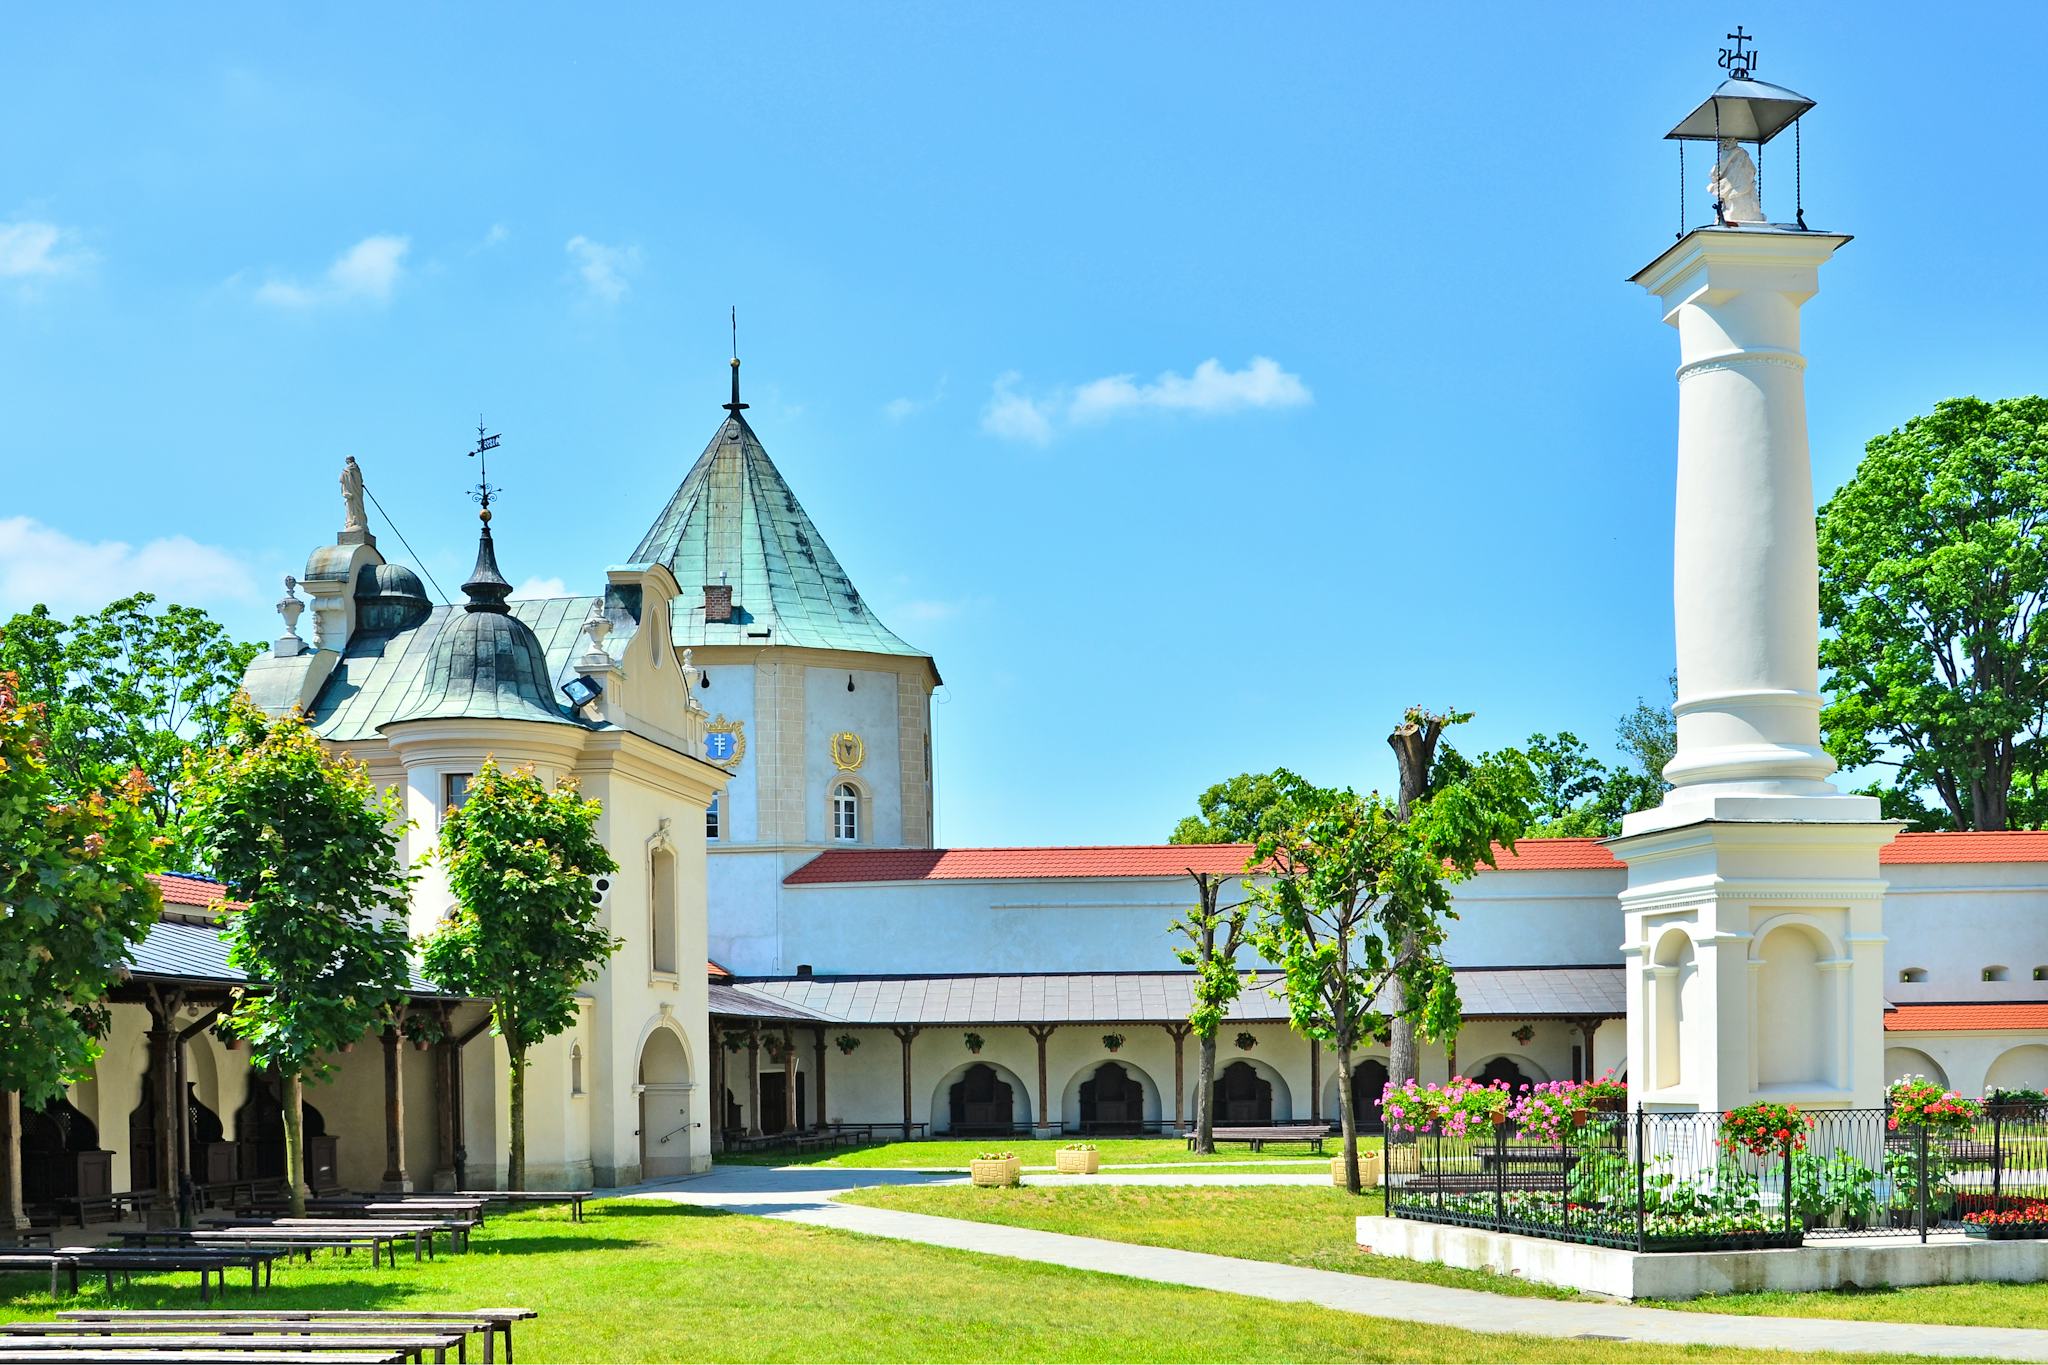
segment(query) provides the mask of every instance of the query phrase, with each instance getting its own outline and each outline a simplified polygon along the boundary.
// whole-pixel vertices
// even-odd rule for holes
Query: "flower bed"
[[[1561,1195],[1511,1190],[1503,1195],[1480,1193],[1448,1196],[1431,1205],[1402,1205],[1400,1217],[1540,1236],[1548,1239],[1659,1252],[1762,1249],[1800,1245],[1801,1233],[1760,1212],[1645,1213],[1640,1228],[1633,1205],[1576,1203]]]
[[[1986,1197],[1971,1201],[1984,1206],[1961,1215],[1965,1232],[1969,1236],[1997,1240],[2036,1239],[2048,1236],[2048,1201],[2030,1198],[2009,1197],[1995,1200]]]

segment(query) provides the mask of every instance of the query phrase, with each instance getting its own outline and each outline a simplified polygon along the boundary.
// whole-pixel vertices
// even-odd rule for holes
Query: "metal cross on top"
[[[1746,80],[1751,78],[1757,55],[1753,48],[1745,52],[1744,45],[1753,41],[1753,36],[1745,33],[1739,24],[1735,32],[1724,36],[1734,42],[1734,48],[1720,48],[1718,65],[1729,72],[1730,78]]]
[[[499,446],[501,438],[498,434],[486,434],[487,429],[480,418],[477,429],[478,439],[477,446],[466,454],[471,457],[479,459],[479,479],[477,487],[469,496],[480,503],[482,520],[490,521],[490,505],[492,497],[502,490],[488,482],[486,452]]]

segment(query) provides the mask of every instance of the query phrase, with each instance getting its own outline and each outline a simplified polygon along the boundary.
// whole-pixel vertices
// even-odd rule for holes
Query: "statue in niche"
[[[1723,138],[1718,142],[1719,152],[1709,187],[1716,203],[1723,224],[1764,223],[1754,161],[1736,140]]]
[[[345,508],[344,532],[368,530],[364,505],[364,486],[361,471],[354,457],[348,456],[339,480]]]

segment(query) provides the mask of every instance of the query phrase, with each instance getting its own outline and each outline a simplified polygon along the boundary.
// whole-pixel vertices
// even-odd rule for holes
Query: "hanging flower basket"
[[[1533,1025],[1525,1024],[1512,1031],[1510,1036],[1520,1045],[1526,1047],[1533,1039],[1535,1032]]]
[[[970,1179],[972,1185],[982,1187],[1008,1187],[1021,1185],[1021,1160],[1016,1154],[1008,1152],[982,1154],[970,1162]]]
[[[1102,1042],[1107,1051],[1113,1053],[1118,1052],[1125,1042],[1125,1035],[1112,1033],[1102,1035]]]
[[[1248,1031],[1237,1033],[1235,1040],[1237,1048],[1242,1051],[1250,1051],[1254,1049],[1257,1043],[1256,1036]]]
[[[963,1041],[966,1048],[971,1054],[978,1054],[983,1050],[986,1041],[984,1037],[977,1033],[970,1032],[964,1035]]]
[[[1093,1144],[1076,1143],[1065,1145],[1055,1151],[1056,1172],[1063,1175],[1092,1174],[1098,1173],[1100,1168],[1100,1154]]]
[[[860,1046],[862,1039],[858,1036],[848,1033],[839,1035],[834,1042],[843,1055],[849,1055]]]

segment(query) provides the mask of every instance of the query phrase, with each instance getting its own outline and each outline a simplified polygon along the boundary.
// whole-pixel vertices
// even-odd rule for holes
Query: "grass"
[[[840,1195],[843,1202],[1329,1270],[1530,1297],[1575,1298],[1574,1291],[1500,1275],[1365,1253],[1357,1247],[1355,1218],[1384,1212],[1383,1199],[1376,1189],[1354,1198],[1333,1187],[1283,1186],[1236,1187],[1176,1186],[1028,1187],[986,1190],[963,1186],[873,1187]]]
[[[1806,1293],[1767,1292],[1704,1297],[1682,1302],[1645,1304],[1674,1309],[1752,1315],[1818,1317],[1906,1323],[2039,1329],[2048,1324],[2048,1283],[1975,1283],[1903,1288],[1878,1287],[1867,1289]]]
[[[518,1355],[527,1360],[681,1361],[1656,1361],[1759,1361],[1803,1358],[1764,1352],[1475,1333],[1163,1285],[654,1202],[616,1201],[592,1204],[590,1222],[574,1224],[559,1210],[533,1210],[496,1218],[474,1238],[470,1255],[373,1271],[358,1257],[279,1267],[274,1287],[259,1297],[232,1289],[222,1307],[418,1309],[516,1305],[538,1309],[539,1320],[516,1328]],[[56,1307],[196,1308],[192,1277],[144,1278],[109,1295],[97,1288],[55,1305],[30,1276],[0,1276],[0,1310],[15,1318],[49,1317]]]
[[[863,1169],[964,1170],[969,1162],[986,1151],[1014,1152],[1028,1169],[1034,1166],[1053,1167],[1055,1151],[1071,1139],[999,1139],[894,1141],[855,1148],[797,1154],[768,1152],[718,1155],[718,1163],[778,1166],[816,1166]],[[1240,1144],[1203,1157],[1189,1152],[1183,1139],[1104,1138],[1094,1142],[1104,1166],[1182,1163],[1248,1165],[1270,1160],[1316,1158],[1298,1143],[1279,1146],[1257,1154]],[[1378,1143],[1379,1138],[1361,1139],[1361,1150]]]

